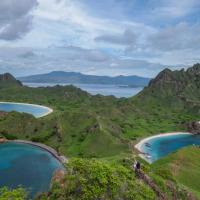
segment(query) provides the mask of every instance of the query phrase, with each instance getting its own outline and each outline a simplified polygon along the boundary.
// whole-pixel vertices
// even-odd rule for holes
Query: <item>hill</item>
[[[173,71],[166,69],[158,74],[141,93],[131,98],[124,98],[120,99],[110,96],[105,97],[100,95],[93,96],[73,86],[62,86],[34,88],[26,87],[0,87],[0,101],[14,101],[41,104],[54,108],[53,113],[45,117],[37,119],[30,115],[13,112],[0,116],[0,135],[9,139],[24,139],[44,143],[56,149],[59,153],[63,154],[72,159],[72,163],[66,168],[70,170],[70,179],[65,179],[64,185],[72,184],[72,189],[66,192],[66,187],[62,188],[55,186],[51,193],[52,197],[65,197],[72,194],[81,198],[88,193],[93,185],[95,192],[99,185],[105,189],[99,193],[100,197],[113,194],[109,190],[110,180],[109,176],[103,177],[104,182],[100,184],[97,178],[101,175],[108,172],[117,181],[119,192],[114,194],[124,198],[123,195],[131,195],[130,199],[147,199],[145,191],[148,191],[150,195],[154,198],[155,193],[145,185],[139,192],[136,188],[140,181],[134,179],[134,175],[131,169],[133,162],[132,152],[130,147],[139,139],[156,133],[165,132],[187,130],[185,124],[190,121],[195,121],[199,120],[200,101],[199,84],[199,64],[197,64],[187,70]],[[165,171],[160,173],[159,168],[152,169],[147,163],[141,161],[144,170],[152,176],[159,187],[171,198],[172,189],[174,193],[181,199],[188,199],[186,195],[187,191],[182,187],[181,182],[194,193],[198,195],[195,188],[188,183],[189,185],[174,175]],[[88,188],[84,189],[84,193],[77,193],[76,186],[78,178],[80,173]],[[168,178],[172,181],[173,188],[167,187]],[[122,187],[126,193],[121,192],[122,181],[126,183],[126,188]],[[192,173],[194,177],[199,173],[195,169]],[[84,159],[73,162],[74,157]],[[99,166],[98,170],[94,169],[93,163]],[[122,171],[125,177],[120,179]],[[92,173],[92,177],[86,176]],[[195,155],[190,157],[195,159]],[[116,165],[112,166],[113,161]],[[123,180],[128,178],[127,182]],[[185,154],[181,154],[183,158]],[[128,185],[131,181],[132,185]]]
[[[55,71],[45,74],[41,74],[24,77],[19,77],[19,80],[23,82],[42,83],[69,83],[74,84],[72,83],[87,84],[107,84],[120,85],[139,86],[145,86],[149,83],[150,79],[137,76],[121,76],[113,77],[103,76],[85,75],[80,73],[72,72],[56,71]]]
[[[19,81],[14,78],[16,77],[13,77],[10,73],[6,73],[4,74],[0,74],[0,87],[4,87],[17,86],[22,86],[22,83]]]
[[[149,83],[148,87],[145,87],[144,90],[134,97],[127,100],[132,106],[136,107],[138,111],[138,115],[135,119],[135,123],[139,126],[135,132],[135,128],[134,131],[136,135],[139,131],[143,135],[148,132],[154,134],[162,132],[186,130],[186,123],[190,121],[199,121],[200,105],[200,65],[198,63],[192,67],[188,68],[187,70],[173,71],[166,69],[159,73],[158,76]],[[131,121],[133,118],[133,114],[130,115]]]
[[[152,171],[155,173],[164,174],[162,175],[166,178],[170,179],[171,178],[175,179],[178,183],[183,185],[192,192],[199,198],[200,198],[200,166],[199,159],[200,161],[199,147],[189,147],[180,150],[168,156],[163,158],[152,165]],[[166,176],[166,174],[171,175],[167,177]]]
[[[99,95],[93,96],[73,86],[59,86],[43,88],[16,87],[10,88],[2,88],[0,92],[0,101],[14,101],[41,104],[54,108],[54,113],[44,118],[37,120],[31,116],[15,113],[11,113],[2,118],[0,122],[0,129],[2,134],[6,135],[10,134],[15,137],[25,139],[36,141],[43,142],[55,148],[62,153],[68,156],[97,157],[114,156],[130,152],[128,147],[130,142],[137,140],[139,138],[158,133],[173,131],[187,130],[186,122],[199,120],[199,115],[200,105],[197,103],[200,98],[199,89],[199,81],[198,64],[186,70],[177,71],[165,70],[162,72],[141,92],[136,97],[119,99],[109,96],[107,97]],[[187,93],[192,91],[191,96]]]

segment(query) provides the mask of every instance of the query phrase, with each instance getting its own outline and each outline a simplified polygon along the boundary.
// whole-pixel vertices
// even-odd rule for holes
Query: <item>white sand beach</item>
[[[36,104],[24,103],[15,102],[11,102],[7,101],[9,102],[0,102],[0,104],[11,104],[26,105],[30,105],[31,106],[43,108],[47,110],[47,112],[37,118],[40,118],[46,116],[53,112],[53,109],[46,106]]]
[[[169,133],[165,133],[152,136],[142,139],[141,141],[134,146],[136,150],[137,148],[137,150],[142,153],[139,153],[139,156],[148,162],[151,163],[151,161],[145,153],[144,151],[143,153],[143,148],[142,148],[145,143],[148,143],[149,140],[156,138],[171,136],[180,135],[186,134],[187,135],[192,133],[184,132],[173,132]]]

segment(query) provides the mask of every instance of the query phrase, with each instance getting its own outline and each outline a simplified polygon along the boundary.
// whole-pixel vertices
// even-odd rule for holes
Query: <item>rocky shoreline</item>
[[[0,144],[3,143],[7,142],[7,139],[3,138],[0,138]]]

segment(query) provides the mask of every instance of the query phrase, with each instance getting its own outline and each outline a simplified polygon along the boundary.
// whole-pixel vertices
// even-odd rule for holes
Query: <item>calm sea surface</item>
[[[113,95],[117,97],[130,97],[135,95],[140,92],[143,88],[144,87],[133,87],[114,85],[94,84],[72,84],[75,86],[83,90],[88,92],[93,95],[100,94],[107,96],[108,95]],[[25,85],[32,87],[42,87],[59,85],[69,85],[71,84],[62,83],[64,84],[60,83],[56,84],[57,83],[22,83]]]
[[[168,136],[153,138],[149,140],[142,146],[142,150],[144,153],[148,153],[150,156],[150,158],[148,160],[151,162],[153,162],[181,148],[192,145],[200,145],[200,135],[181,134],[179,135]]]
[[[10,112],[11,111],[15,111],[23,113],[24,111],[24,113],[28,113],[34,115],[36,117],[40,117],[46,115],[49,111],[50,110],[46,107],[39,106],[37,105],[25,104],[9,103],[4,103],[0,102],[0,111]]]
[[[26,144],[19,144],[12,142],[0,144],[0,187],[6,186],[10,188],[15,188],[20,185],[30,191],[30,197],[32,197],[38,193],[45,192],[49,190],[50,182],[54,172],[56,169],[60,169],[63,167],[61,163],[48,152],[38,147]]]

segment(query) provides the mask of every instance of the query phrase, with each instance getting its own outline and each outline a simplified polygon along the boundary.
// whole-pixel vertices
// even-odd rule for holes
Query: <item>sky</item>
[[[160,71],[166,67],[173,69],[187,68],[189,66],[200,61],[200,0],[194,0],[98,0],[0,0],[0,73],[9,72],[17,76],[21,76],[44,73],[52,71],[70,71],[79,72],[92,75],[106,75],[110,76],[125,75],[137,75],[147,77],[153,77]]]

